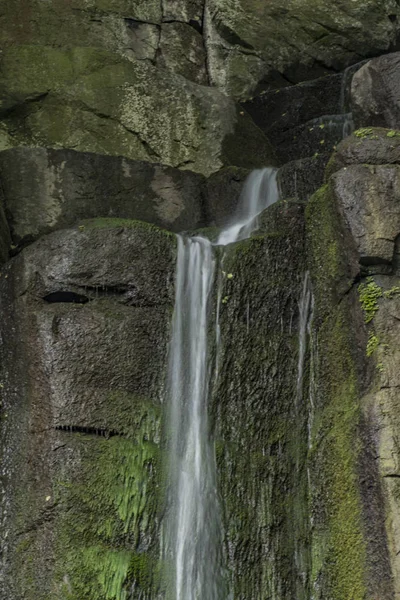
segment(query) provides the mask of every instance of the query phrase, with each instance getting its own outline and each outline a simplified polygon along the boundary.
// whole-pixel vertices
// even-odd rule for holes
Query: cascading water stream
[[[216,261],[213,244],[203,237],[184,238],[178,235],[178,253],[176,273],[176,295],[169,353],[167,400],[169,404],[169,487],[168,510],[165,537],[165,554],[173,566],[172,600],[226,600],[229,595],[225,579],[222,556],[222,531],[217,489],[215,453],[208,422],[207,408],[211,374],[209,333],[218,328],[218,317],[214,324],[210,323],[209,316],[210,301],[215,279]],[[266,208],[279,199],[275,168],[253,171],[246,181],[235,218],[221,233],[215,245],[222,246],[247,238],[258,225],[257,216]]]

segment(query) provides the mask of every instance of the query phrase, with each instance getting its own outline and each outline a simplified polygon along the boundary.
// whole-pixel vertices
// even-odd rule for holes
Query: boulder
[[[287,163],[279,169],[278,176],[281,197],[282,199],[293,198],[303,202],[307,201],[311,195],[319,189],[323,183],[324,179],[324,169],[330,156],[326,154],[320,154],[311,158],[305,158]]]
[[[223,227],[229,223],[238,206],[243,185],[250,172],[247,170],[234,167],[229,167],[210,176],[207,181],[208,211],[208,224]]]
[[[353,78],[351,92],[352,109],[357,128],[373,126],[377,127],[400,128],[400,52],[378,57],[368,62],[357,72]]]
[[[400,165],[353,165],[344,168],[332,176],[330,180],[334,195],[355,241],[362,265],[390,265],[393,261],[396,239],[400,232]]]
[[[342,168],[355,164],[371,164],[375,165],[396,164],[400,164],[400,131],[380,128],[363,128],[358,130],[340,143],[330,160],[327,167],[325,176],[327,181],[331,175]]]
[[[323,77],[313,81],[309,81],[296,85],[265,92],[243,103],[243,106],[256,123],[272,142],[279,161],[283,163],[311,156],[330,153],[334,148],[352,129],[352,118],[348,111],[346,91],[352,76],[353,69],[348,69],[345,73]]]
[[[4,0],[0,17],[0,43],[3,48],[12,45],[38,45],[59,47],[90,46],[124,53],[129,37],[129,23],[145,24],[160,26],[162,19],[162,9],[160,0],[87,0],[83,3],[79,0],[52,0],[45,2],[38,0]]]

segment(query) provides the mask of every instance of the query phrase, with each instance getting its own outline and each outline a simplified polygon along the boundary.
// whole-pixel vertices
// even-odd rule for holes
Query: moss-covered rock
[[[219,169],[224,164],[234,164],[251,168],[273,162],[273,152],[265,137],[246,114],[240,114],[234,102],[214,89],[202,87],[140,61],[129,60],[107,51],[86,47],[63,50],[50,47],[15,46],[3,51],[0,62],[0,73],[2,78],[1,103],[3,120],[12,145],[38,145],[125,156],[129,158],[159,162],[208,174]]]
[[[298,355],[298,301],[301,295],[303,254],[303,207],[297,204],[292,207],[282,203],[267,210],[262,221],[262,230],[250,239],[227,247],[221,267],[219,287],[221,340],[217,358],[219,374],[213,394],[212,413],[214,417],[219,486],[225,527],[226,560],[229,570],[232,595],[236,598],[251,600],[268,597],[276,599],[307,598],[307,583],[302,580],[302,571],[309,563],[307,544],[308,537],[305,458],[306,450],[306,404],[296,407]],[[286,368],[279,369],[283,361]]]
[[[229,3],[222,0],[208,1],[206,11],[207,35],[206,40],[209,58],[211,81],[229,93],[241,97],[245,96],[261,82],[282,82],[288,79],[293,83],[341,69],[366,57],[386,51],[395,43],[398,30],[397,19],[399,15],[399,8],[395,1],[389,0],[354,2],[349,6],[334,5],[326,0],[298,0],[291,2],[244,0]]]
[[[330,186],[325,186],[311,199],[306,211],[309,259],[315,299],[312,373],[309,450],[308,463],[310,478],[311,517],[313,522],[311,587],[315,598],[360,598],[393,598],[393,584],[390,566],[381,483],[376,463],[373,458],[375,451],[375,424],[370,411],[366,410],[363,396],[367,392],[370,379],[366,350],[368,337],[356,288],[349,281],[351,273],[356,274],[357,252],[353,241],[349,237],[344,215]]]
[[[7,600],[19,597],[35,600],[64,599],[124,600],[134,587],[142,598],[156,597],[161,585],[160,528],[163,494],[160,451],[163,388],[169,323],[173,302],[172,283],[175,261],[175,237],[146,223],[108,219],[86,222],[75,229],[51,234],[28,247],[8,263],[0,278],[3,321],[2,333],[8,341],[2,347],[2,418],[1,439],[6,487],[5,502],[9,508],[2,529],[2,543],[6,565],[2,587]],[[20,339],[25,352],[15,361]]]
[[[191,81],[204,85],[208,85],[208,80],[206,68],[206,54],[201,33],[189,24],[178,22],[167,23],[162,24],[161,34],[157,64],[170,70],[174,73],[179,74]]]
[[[367,127],[357,130],[338,145],[337,149],[330,159],[326,169],[325,177],[326,181],[335,173],[341,169],[356,164],[384,165],[395,164],[400,164],[400,131],[391,129]]]

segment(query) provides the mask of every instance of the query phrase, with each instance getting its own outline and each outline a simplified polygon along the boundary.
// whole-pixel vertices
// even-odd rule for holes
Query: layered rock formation
[[[265,212],[256,235],[227,249],[217,268],[221,294],[219,376],[213,382],[210,407],[224,529],[224,566],[234,600],[349,600],[390,600],[400,597],[400,557],[398,413],[399,195],[400,134],[399,57],[396,53],[365,61],[397,47],[399,8],[394,0],[368,1],[333,7],[331,3],[181,0],[11,1],[0,8],[0,234],[0,273],[1,521],[0,599],[9,600],[114,600],[170,598],[171,574],[161,550],[167,472],[165,466],[165,372],[174,296],[176,233],[226,225],[237,205],[243,182],[252,167],[278,165],[282,200]]]

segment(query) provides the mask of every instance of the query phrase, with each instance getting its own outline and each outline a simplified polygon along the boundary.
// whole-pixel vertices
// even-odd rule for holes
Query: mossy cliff
[[[169,324],[173,301],[172,280],[175,262],[175,237],[151,225],[119,219],[99,219],[40,239],[8,263],[1,276],[5,343],[2,350],[2,439],[6,449],[5,463],[7,511],[3,525],[10,534],[6,542],[4,581],[5,598],[114,600],[128,598],[134,588],[141,598],[156,598],[161,586],[160,525],[163,498],[160,453],[163,387]],[[24,338],[25,351],[15,360],[15,340]],[[114,250],[116,242],[127,261],[122,264]]]
[[[0,448],[0,599],[5,600],[160,600],[169,594],[171,571],[162,554],[165,502],[165,385],[176,267],[176,232],[200,230],[212,236],[234,214],[248,170],[281,162],[280,187],[295,199],[282,199],[261,216],[259,230],[249,239],[217,251],[218,264],[213,309],[218,310],[219,344],[209,335],[214,368],[209,409],[223,523],[224,572],[234,600],[393,600],[400,596],[400,471],[398,377],[400,187],[398,53],[343,72],[346,66],[397,47],[399,31],[399,5],[393,0],[368,0],[332,6],[332,1],[186,0],[5,0],[0,11]],[[358,131],[339,144],[351,117],[342,114],[354,109]]]
[[[220,311],[221,342],[217,359],[220,369],[213,395],[212,412],[214,419],[218,470],[225,525],[226,560],[229,568],[233,596],[240,599],[307,597],[306,583],[302,581],[302,570],[308,569],[309,559],[307,545],[308,535],[305,457],[307,453],[307,415],[303,403],[297,404],[298,336],[299,317],[298,306],[302,291],[304,271],[303,206],[296,203],[279,203],[273,207],[260,233],[227,249],[222,261],[220,279],[222,301]]]

